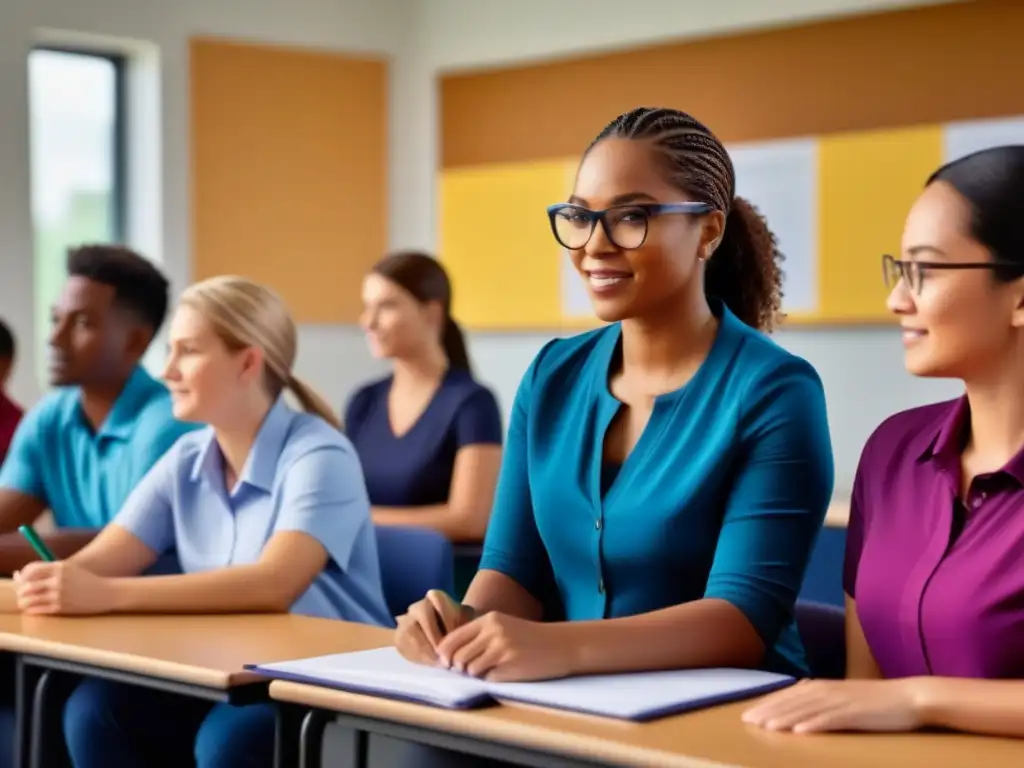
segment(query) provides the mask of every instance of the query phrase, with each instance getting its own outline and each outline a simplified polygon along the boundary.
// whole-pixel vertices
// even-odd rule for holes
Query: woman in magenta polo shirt
[[[847,596],[847,681],[808,681],[763,700],[744,715],[745,721],[777,731],[903,731],[932,726],[976,733],[1024,737],[1024,215],[1024,146],[1004,146],[975,153],[938,169],[906,219],[901,259],[885,258],[886,274],[893,288],[887,304],[901,322],[907,369],[914,375],[964,380],[964,397],[896,414],[877,429],[864,448],[852,495],[844,581]]]

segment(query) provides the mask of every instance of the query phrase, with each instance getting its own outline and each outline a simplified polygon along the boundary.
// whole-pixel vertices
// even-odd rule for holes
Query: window
[[[35,257],[35,329],[38,354],[37,374],[45,388],[50,309],[64,282],[67,247],[84,242],[121,242],[124,235],[124,60],[121,56],[52,48],[33,49],[29,57],[30,156]]]

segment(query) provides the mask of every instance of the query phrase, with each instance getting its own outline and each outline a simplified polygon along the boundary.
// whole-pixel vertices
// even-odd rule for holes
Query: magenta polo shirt
[[[928,675],[980,678],[1024,678],[1024,450],[998,471],[975,477],[963,504],[958,499],[961,451],[968,432],[969,407],[966,398],[901,412],[884,422],[869,439],[860,461],[851,502],[844,580],[845,591],[855,599],[864,634],[883,675],[888,678]]]

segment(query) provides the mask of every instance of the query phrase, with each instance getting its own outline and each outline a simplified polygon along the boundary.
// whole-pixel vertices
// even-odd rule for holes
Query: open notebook
[[[448,670],[417,665],[403,659],[393,647],[245,667],[268,677],[454,709],[467,709],[505,700],[627,720],[640,721],[754,696],[794,683],[793,677],[766,672],[734,669],[703,669],[578,677],[539,682],[509,683],[490,683]]]

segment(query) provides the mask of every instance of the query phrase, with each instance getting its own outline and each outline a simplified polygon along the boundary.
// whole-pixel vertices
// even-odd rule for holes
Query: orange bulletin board
[[[283,295],[298,323],[354,323],[360,310],[359,292],[362,275],[385,251],[387,240],[387,210],[388,64],[382,60],[201,38],[190,41],[192,270],[193,280],[226,273],[239,274],[269,285]]]

